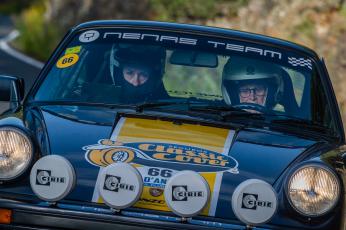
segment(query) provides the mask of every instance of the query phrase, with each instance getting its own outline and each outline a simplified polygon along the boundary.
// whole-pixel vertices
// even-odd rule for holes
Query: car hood
[[[46,133],[46,141],[51,153],[63,156],[70,161],[76,171],[77,182],[73,191],[67,198],[72,200],[102,203],[97,187],[97,179],[101,168],[122,158],[133,164],[138,168],[142,175],[145,187],[140,201],[136,203],[135,207],[152,209],[162,211],[169,211],[160,192],[171,175],[182,170],[193,170],[198,172],[208,181],[212,196],[209,204],[201,214],[222,217],[232,217],[227,215],[222,211],[231,208],[230,198],[235,188],[243,181],[250,178],[263,180],[272,185],[295,158],[317,142],[294,136],[262,129],[247,129],[233,130],[228,128],[216,127],[170,120],[162,120],[139,116],[135,117],[119,117],[114,110],[102,108],[67,106],[44,106],[39,109],[40,113],[42,126]],[[168,175],[158,175],[150,174],[150,168],[156,168],[156,170],[168,169]],[[115,154],[119,149],[126,150],[129,154],[125,156]],[[151,189],[155,187],[159,195],[153,195]]]

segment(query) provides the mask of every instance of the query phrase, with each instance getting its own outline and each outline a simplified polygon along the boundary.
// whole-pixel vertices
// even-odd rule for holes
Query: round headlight
[[[329,169],[316,164],[317,165],[307,165],[300,168],[293,173],[290,178],[288,184],[287,194],[290,202],[293,207],[300,213],[307,216],[319,216],[325,214],[329,211],[334,208],[339,198],[340,192],[340,186],[339,181],[336,175]]]
[[[33,144],[29,138],[24,132],[19,129],[11,127],[1,127],[0,130],[0,180],[6,181],[17,178],[19,176],[28,168],[33,157]]]

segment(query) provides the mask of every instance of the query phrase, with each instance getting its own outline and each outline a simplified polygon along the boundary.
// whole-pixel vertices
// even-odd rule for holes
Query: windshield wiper
[[[177,105],[187,105],[190,109],[191,104],[204,104],[206,103],[196,101],[184,100],[161,100],[159,101],[155,101],[147,102],[136,104],[134,105],[136,110],[136,112],[142,112],[144,108],[145,109],[148,108],[152,108],[164,106]]]
[[[332,133],[332,130],[329,128],[319,123],[304,119],[288,116],[278,115],[279,117],[282,116],[286,118],[280,119],[271,119],[271,123],[276,124],[292,126],[292,125],[296,125],[300,127],[308,128],[315,131],[321,131],[325,132],[327,131]]]
[[[232,118],[236,117],[239,118],[253,118],[263,120],[265,120],[265,115],[261,113],[256,113],[250,112],[245,110],[230,106],[222,105],[212,105],[208,104],[210,105],[193,105],[188,108],[193,111],[198,111],[211,113],[216,114],[222,117],[223,120],[227,120],[228,118]]]
[[[49,105],[74,106],[87,106],[106,107],[111,108],[120,107],[125,108],[129,107],[129,105],[121,104],[110,103],[96,102],[92,102],[74,101],[67,101],[57,100],[55,101],[38,101],[28,102],[29,105],[36,105],[40,106]]]

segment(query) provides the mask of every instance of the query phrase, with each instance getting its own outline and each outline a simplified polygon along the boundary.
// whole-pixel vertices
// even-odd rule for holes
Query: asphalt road
[[[38,68],[28,64],[8,54],[0,49],[0,75],[6,75],[15,76],[19,77],[24,78],[25,86],[25,92],[27,93],[30,88],[31,87],[40,71]],[[8,17],[0,15],[0,39],[6,37],[13,29],[13,25],[11,21]]]

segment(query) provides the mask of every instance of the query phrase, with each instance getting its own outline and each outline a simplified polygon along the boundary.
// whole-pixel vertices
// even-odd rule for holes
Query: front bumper
[[[0,208],[12,210],[11,224],[0,224],[0,229],[89,229],[136,229],[140,230],[155,229],[206,229],[224,229],[243,230],[250,229],[243,225],[232,223],[218,222],[206,220],[202,220],[197,218],[190,218],[183,220],[181,218],[173,216],[151,214],[124,210],[120,212],[116,212],[108,208],[101,207],[84,206],[72,204],[58,203],[54,205],[44,202],[32,204],[33,203],[20,202],[8,199],[0,199]],[[286,228],[282,226],[274,226],[270,225],[265,228],[255,227],[251,229],[257,230],[282,229],[292,230],[292,228]],[[345,230],[343,225],[337,229]]]
[[[11,201],[13,200],[0,199],[0,208],[4,208],[12,210],[12,215],[11,224],[7,225],[0,225],[1,229],[11,229],[15,228],[20,229],[91,229],[139,229],[139,230],[154,229],[218,229],[222,228],[239,230],[247,228],[245,226],[192,219],[188,219],[183,222],[181,218],[169,216],[165,216],[126,211],[121,211],[119,214],[109,209],[66,204],[58,204],[52,206],[44,202],[36,205]],[[265,228],[255,228],[263,230]]]

